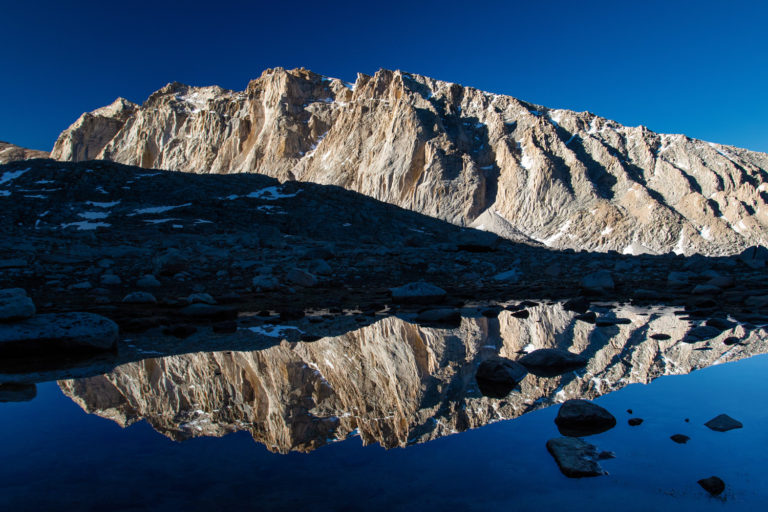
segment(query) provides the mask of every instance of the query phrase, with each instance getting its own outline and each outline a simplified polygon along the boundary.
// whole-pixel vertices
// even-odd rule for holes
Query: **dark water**
[[[38,384],[33,401],[0,404],[0,509],[5,510],[222,510],[436,510],[450,507],[459,510],[550,510],[556,507],[632,510],[760,510],[768,497],[764,463],[768,450],[768,409],[763,405],[768,392],[768,356],[744,352],[737,357],[716,338],[693,349],[672,339],[661,348],[647,337],[653,329],[653,315],[639,314],[630,326],[582,330],[559,311],[541,311],[540,321],[549,315],[551,329],[541,331],[543,323],[514,324],[515,320],[501,318],[498,325],[479,320],[452,331],[418,328],[396,321],[311,345],[278,346],[258,353],[194,354],[130,363],[103,377]],[[535,393],[549,382],[536,380],[501,401],[480,397],[463,369],[473,367],[483,349],[503,352],[515,343],[568,345],[581,339],[599,347],[585,375],[562,378],[538,399]],[[559,436],[554,421],[559,395],[581,392],[594,399],[596,381],[614,390],[594,400],[617,416],[617,427],[586,439],[601,449],[615,452],[617,458],[600,462],[609,475],[582,479],[565,478],[545,448],[546,440]],[[285,358],[297,353],[310,363],[309,349],[319,353],[342,344],[351,364],[337,376],[321,363],[312,363],[330,388],[302,388],[308,377],[290,378],[292,372],[307,369]],[[417,338],[438,358],[436,365],[414,362],[430,370],[417,376],[422,385],[408,388],[405,364],[392,369],[403,333],[410,338],[402,354],[423,354]],[[708,430],[703,423],[723,412],[743,422],[744,428],[723,433]],[[719,475],[728,485],[723,498],[711,498],[695,482],[711,475]],[[697,363],[707,367],[685,375],[660,376],[648,384],[632,384],[630,379],[651,380],[661,368],[695,369]],[[231,388],[191,370],[211,367],[211,361],[218,361],[217,371]],[[294,404],[288,408],[262,409],[257,402],[276,399]],[[675,444],[668,438],[678,432],[692,437],[686,445]],[[351,369],[363,360],[367,373],[357,379]],[[678,319],[657,318],[672,334]],[[467,348],[460,357],[451,356],[450,342]],[[644,418],[644,424],[633,428],[625,421],[632,416]],[[753,348],[761,342],[753,334],[741,332]],[[272,439],[272,451],[253,439]],[[360,407],[342,416],[336,407]],[[191,392],[203,393],[199,402],[190,402]],[[530,406],[519,409],[515,393]],[[250,362],[230,367],[241,356]],[[376,339],[377,331],[396,338]],[[487,415],[487,410],[500,411],[496,418]],[[274,389],[257,389],[271,381]],[[380,405],[393,417],[381,416]],[[351,345],[365,348],[354,354]]]

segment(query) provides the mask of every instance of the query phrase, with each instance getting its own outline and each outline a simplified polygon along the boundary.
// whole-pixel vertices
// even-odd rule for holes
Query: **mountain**
[[[151,95],[140,107],[120,98],[110,106],[83,115],[58,138],[51,157],[61,160],[105,159],[138,166],[199,173],[257,172],[284,180],[297,180],[336,185],[463,226],[489,230],[511,239],[540,243],[554,248],[631,253],[732,254],[747,246],[768,244],[768,155],[675,135],[656,134],[644,127],[627,127],[587,112],[552,109],[504,96],[400,71],[379,70],[373,77],[359,74],[354,85],[304,70],[275,68],[250,82],[244,92],[171,83]]]
[[[256,441],[277,452],[309,451],[359,431],[364,443],[377,443],[389,448],[421,442],[510,418],[572,398],[592,399],[635,383],[647,383],[663,375],[688,373],[696,369],[766,352],[765,327],[750,331],[740,324],[708,341],[693,343],[683,341],[693,325],[670,308],[641,309],[633,307],[597,311],[601,318],[623,318],[626,323],[606,327],[582,322],[560,304],[529,306],[529,318],[519,318],[504,310],[497,318],[465,317],[457,328],[422,327],[392,316],[349,333],[312,342],[280,343],[263,350],[206,352],[161,357],[125,364],[104,375],[75,380],[58,381],[62,390],[85,410],[127,426],[144,419],[156,430],[177,441],[202,436],[220,436],[239,430],[249,431]],[[496,354],[515,360],[536,348],[563,348],[590,358],[585,369],[550,378],[527,374],[518,387],[502,400],[481,396],[474,377],[478,363]],[[730,335],[740,343],[722,343]],[[654,339],[664,333],[669,339]]]
[[[50,154],[44,151],[27,149],[7,142],[0,141],[0,165],[14,161],[44,158],[49,158]]]

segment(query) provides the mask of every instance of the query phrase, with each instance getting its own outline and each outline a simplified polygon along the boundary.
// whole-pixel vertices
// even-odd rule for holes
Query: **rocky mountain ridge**
[[[7,142],[0,141],[0,165],[15,161],[43,158],[49,158],[50,154],[44,151],[27,149]]]
[[[460,225],[489,230],[516,241],[538,242],[554,248],[630,253],[731,254],[751,245],[766,245],[768,217],[768,155],[674,135],[657,134],[643,127],[626,127],[590,113],[546,108],[512,98],[400,71],[381,70],[372,76],[359,74],[354,85],[304,70],[269,69],[240,92],[214,87],[192,87],[174,82],[153,93],[141,107],[123,99],[83,116],[59,136],[51,156],[59,160],[105,159],[138,166],[202,173],[258,172],[284,180],[297,180],[336,185]]]

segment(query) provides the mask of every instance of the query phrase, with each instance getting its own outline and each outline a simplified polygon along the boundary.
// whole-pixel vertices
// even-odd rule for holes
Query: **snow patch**
[[[140,215],[147,214],[153,214],[164,213],[171,210],[179,208],[191,206],[191,203],[185,203],[185,204],[173,206],[165,206],[149,207],[141,209],[135,210],[134,213],[127,215],[130,216]]]
[[[569,228],[571,224],[571,220],[568,220],[559,228],[557,232],[542,241],[546,246],[550,247],[560,238],[566,233]]]
[[[7,190],[0,190],[0,197],[7,197],[11,195],[11,192]]]
[[[90,220],[96,220],[103,219],[107,218],[110,214],[109,212],[105,212],[85,211],[87,212],[82,212],[78,214],[82,218]]]
[[[88,201],[84,204],[95,207],[100,208],[109,208],[113,207],[117,205],[121,202],[119,199],[118,201],[110,202],[98,202]]]
[[[0,177],[0,184],[8,183],[14,180],[32,169],[30,168],[16,171],[8,171],[4,173]]]
[[[272,186],[261,190],[250,193],[246,197],[254,199],[275,200],[283,198],[289,198],[297,196],[301,192],[301,188],[292,194],[285,194],[280,191],[278,186]]]
[[[87,230],[95,230],[100,227],[105,227],[103,228],[111,227],[109,223],[100,222],[78,221],[78,222],[69,223],[60,225],[62,228],[77,227],[77,229],[82,231]]]
[[[250,327],[246,329],[252,332],[270,337],[282,337],[288,331],[294,330],[299,332],[300,334],[304,332],[294,326],[272,325],[263,325],[265,326]]]

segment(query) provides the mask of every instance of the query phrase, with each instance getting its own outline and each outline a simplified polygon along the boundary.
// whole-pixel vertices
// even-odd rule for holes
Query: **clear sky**
[[[370,74],[381,68],[400,69],[519,98],[550,107],[590,111],[628,125],[645,125],[658,132],[681,133],[706,140],[768,152],[768,1],[694,1],[561,1],[557,0],[438,2],[428,0],[272,2],[188,1],[165,5],[161,1],[83,2],[0,0],[0,139],[36,149],[50,149],[59,133],[84,112],[110,103],[120,95],[138,103],[169,81],[242,89],[268,67],[305,67],[319,73],[352,81],[358,71]]]

